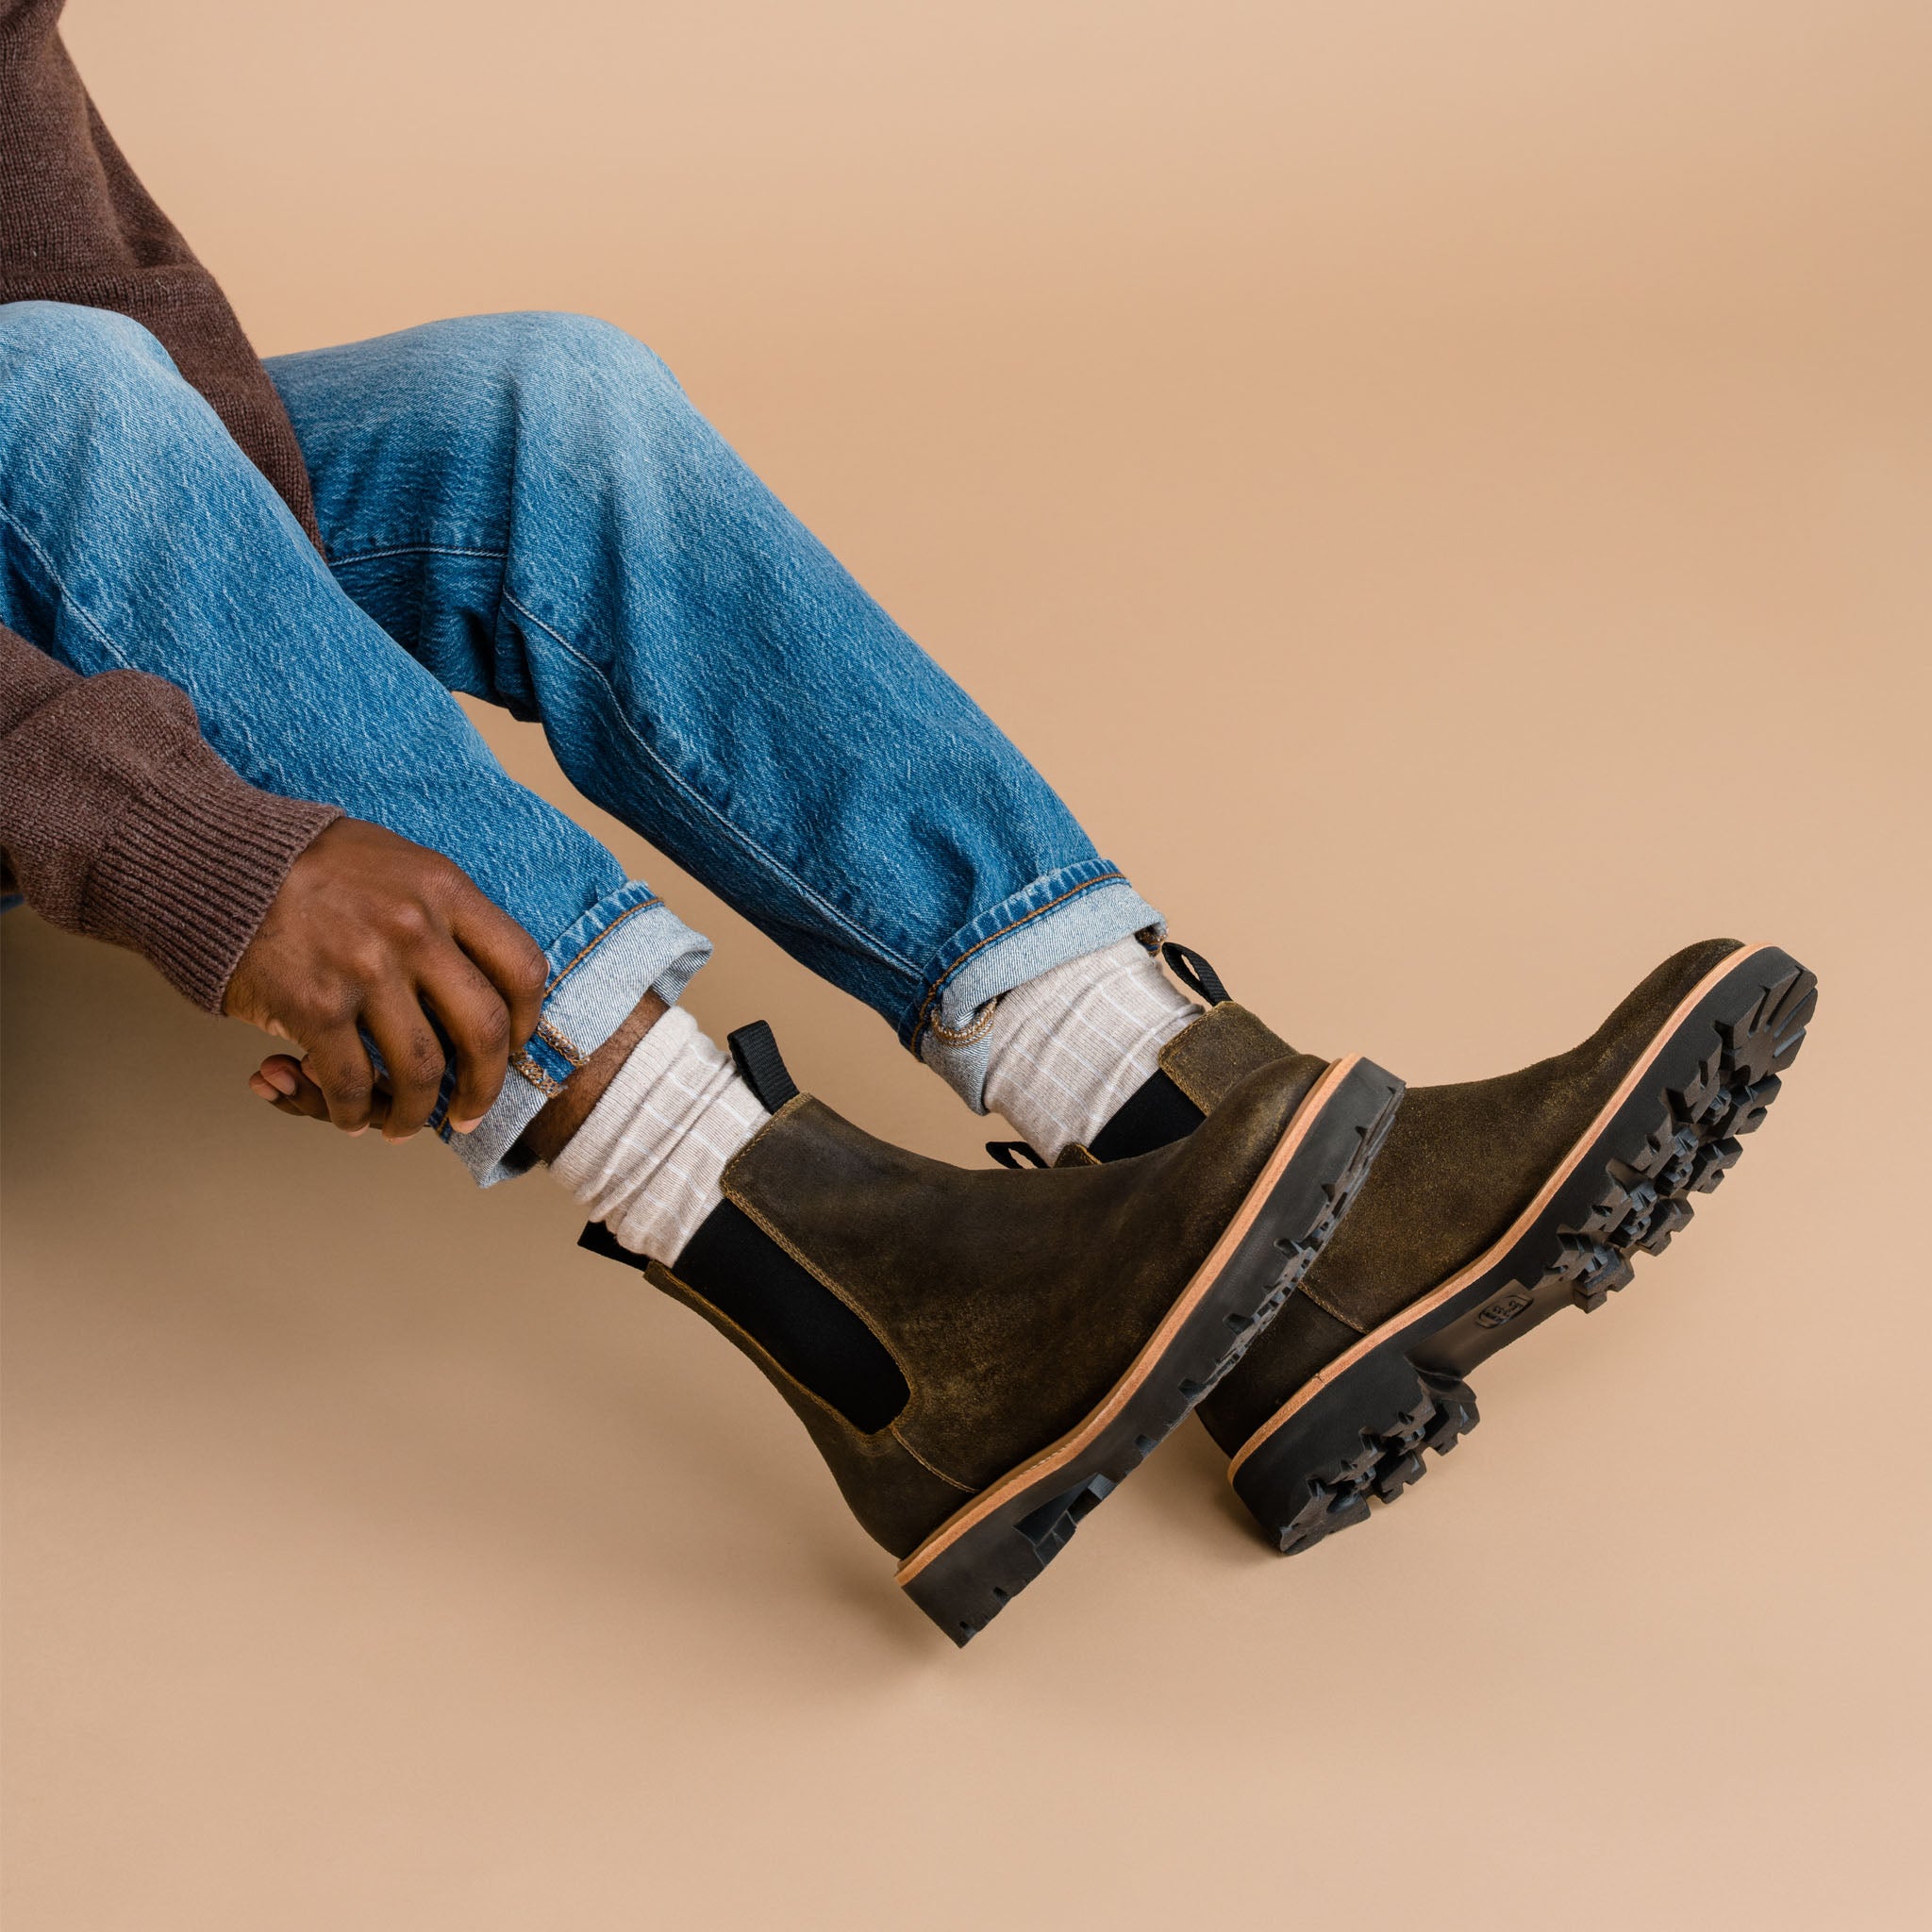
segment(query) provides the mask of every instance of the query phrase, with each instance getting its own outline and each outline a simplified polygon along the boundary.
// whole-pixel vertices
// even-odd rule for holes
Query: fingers
[[[496,1101],[508,1071],[509,1023],[508,1009],[494,988],[463,954],[452,947],[433,967],[421,991],[421,1007],[440,1022],[456,1059],[457,1078],[447,1112],[453,1130],[470,1132]],[[420,1057],[415,1075],[404,1074],[404,1106],[398,1109],[380,1076],[370,1099],[367,1124],[388,1129],[387,1139],[405,1139],[425,1123],[411,1112],[426,1091],[431,1112],[445,1070],[446,1049],[425,1026],[422,1010],[395,1002],[395,1018],[379,1031],[370,1024],[386,1066],[400,1063],[408,1040]],[[305,1063],[287,1054],[266,1058],[248,1081],[251,1091],[291,1117],[326,1122],[331,1118],[327,1098]]]
[[[306,1060],[274,1056],[249,1084],[258,1096],[300,1118],[325,1118],[350,1133],[378,1123],[392,1142],[413,1136],[431,1119],[452,1057],[451,1124],[466,1132],[487,1113],[502,1091],[510,1058],[538,1027],[546,980],[545,957],[520,924],[488,899],[451,859],[372,824],[341,819],[319,836],[298,860],[232,975],[223,1008],[309,1050]]]
[[[326,1099],[303,1064],[290,1056],[272,1056],[249,1078],[250,1091],[291,1117],[326,1123],[330,1120]],[[379,1091],[371,1099],[370,1124],[380,1125],[387,1115],[387,1103]]]
[[[454,939],[493,986],[507,1008],[509,1025],[508,1050],[520,1050],[537,1027],[548,971],[542,952],[522,925],[500,909],[466,879],[449,916]]]
[[[444,1049],[412,991],[388,988],[370,1004],[362,1022],[379,1051],[386,1069],[389,1096],[388,1116],[381,1128],[385,1139],[393,1142],[408,1139],[425,1125],[435,1107],[445,1066]]]
[[[307,1082],[298,1063],[289,1056],[273,1056],[263,1061],[258,1073],[250,1078],[250,1086],[264,1098],[272,1099],[278,1095],[293,1098]]]
[[[309,1075],[324,1095],[328,1118],[336,1127],[350,1133],[362,1133],[370,1124],[375,1080],[372,1065],[354,1023],[331,1029],[311,1045],[305,1060]]]
[[[294,1099],[276,1096],[273,1102],[275,1110],[292,1118],[303,1119],[318,1119],[326,1124],[327,1119],[325,1107],[311,1112],[307,1105]]]
[[[308,1072],[308,1065],[288,1056],[272,1056],[247,1080],[251,1091],[289,1117],[328,1124],[330,1117],[326,1098]],[[388,1120],[389,1103],[379,1081],[370,1102],[369,1124],[380,1128]]]
[[[462,953],[452,947],[424,978],[422,996],[444,1029],[455,1054],[457,1076],[447,1114],[453,1131],[470,1132],[496,1101],[507,1073],[514,1023],[508,1006],[493,983]]]

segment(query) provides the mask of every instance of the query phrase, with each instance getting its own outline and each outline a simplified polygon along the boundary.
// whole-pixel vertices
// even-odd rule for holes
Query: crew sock
[[[1001,996],[993,1018],[984,1094],[986,1105],[1010,1122],[1050,1163],[1071,1142],[1086,1144],[1157,1069],[1159,1049],[1202,1012],[1164,974],[1157,958],[1131,937],[1051,969]]]
[[[675,1006],[653,1025],[625,1061],[586,1120],[550,1165],[552,1174],[621,1245],[670,1267],[702,1222],[722,1201],[721,1177],[727,1161],[770,1118],[725,1053],[704,1034],[685,1008]]]

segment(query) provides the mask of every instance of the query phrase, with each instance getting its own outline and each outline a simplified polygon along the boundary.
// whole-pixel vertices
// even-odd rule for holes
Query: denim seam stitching
[[[808,901],[888,964],[903,968],[916,977],[919,970],[913,961],[891,950],[885,942],[845,916],[709,803],[642,739],[626,716],[604,671],[506,589],[501,600],[548,636],[597,680],[611,700],[612,713],[645,758],[695,806],[702,809],[735,841],[802,893]]]
[[[71,605],[76,616],[96,640],[115,659],[121,668],[132,670],[138,668],[116,644],[70,587],[31,531],[19,522],[4,506],[0,504],[0,520],[12,529],[41,563],[61,602]]]
[[[411,555],[434,555],[506,560],[508,553],[504,550],[425,544],[394,546],[345,556],[329,554],[327,560],[332,571],[369,561]]]
[[[564,1058],[575,1069],[581,1069],[587,1058],[563,1031],[546,1018],[540,1018],[535,1032]]]
[[[666,904],[660,896],[655,894],[649,899],[626,908],[583,945],[545,986],[543,997],[547,999],[593,949],[633,915],[662,907]]]
[[[550,1074],[525,1050],[521,1050],[511,1058],[510,1064],[520,1076],[547,1098],[555,1098],[563,1091],[563,1083]]]
[[[935,1016],[927,1022],[928,1030],[943,1044],[950,1047],[959,1047],[971,1044],[985,1037],[991,1027],[996,1014],[997,999],[988,1002],[988,1010],[965,1028],[956,1031],[947,1027]]]
[[[967,949],[941,974],[931,983],[927,995],[915,1021],[908,1049],[916,1054],[921,1034],[931,1024],[928,1017],[933,1005],[945,986],[966,961],[980,950],[1071,898],[1098,886],[1114,882],[1127,883],[1125,875],[1116,870],[1078,884],[1038,908],[1033,908]]]

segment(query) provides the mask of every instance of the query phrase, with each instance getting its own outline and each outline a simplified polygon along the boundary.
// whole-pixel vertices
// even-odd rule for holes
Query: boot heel
[[[1368,1519],[1372,1500],[1391,1501],[1424,1471],[1424,1450],[1445,1455],[1480,1419],[1469,1386],[1452,1374],[1417,1366],[1396,1352],[1365,1363],[1347,1386],[1337,1385],[1305,1405],[1291,1424],[1277,1431],[1235,1471],[1233,1486],[1283,1555],[1307,1550],[1332,1533]]]
[[[951,1558],[943,1555],[904,1585],[909,1598],[961,1646],[982,1629],[1068,1545],[1080,1521],[1104,1500],[1130,1470],[1124,1468],[1115,1477],[1098,1472],[1007,1524],[1003,1533],[958,1547]]]

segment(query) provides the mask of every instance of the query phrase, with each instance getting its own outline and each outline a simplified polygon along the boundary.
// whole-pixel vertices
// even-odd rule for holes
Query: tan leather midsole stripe
[[[986,1490],[936,1529],[902,1564],[894,1579],[903,1587],[968,1530],[1020,1491],[1074,1458],[1112,1422],[1152,1373],[1231,1259],[1287,1168],[1337,1090],[1360,1062],[1361,1055],[1352,1055],[1333,1062],[1303,1101],[1240,1209],[1132,1364],[1099,1406],[1074,1430]]]
[[[1592,1123],[1510,1228],[1481,1255],[1438,1287],[1361,1339],[1305,1385],[1248,1439],[1229,1463],[1229,1481],[1251,1454],[1305,1405],[1366,1355],[1456,1295],[1491,1268],[1527,1232],[1528,1228],[1612,1120],[1674,1032],[1716,985],[1757,954],[1776,949],[1768,944],[1743,946],[1718,963],[1685,998],[1654,1037],[1649,1050],[1633,1067]]]

